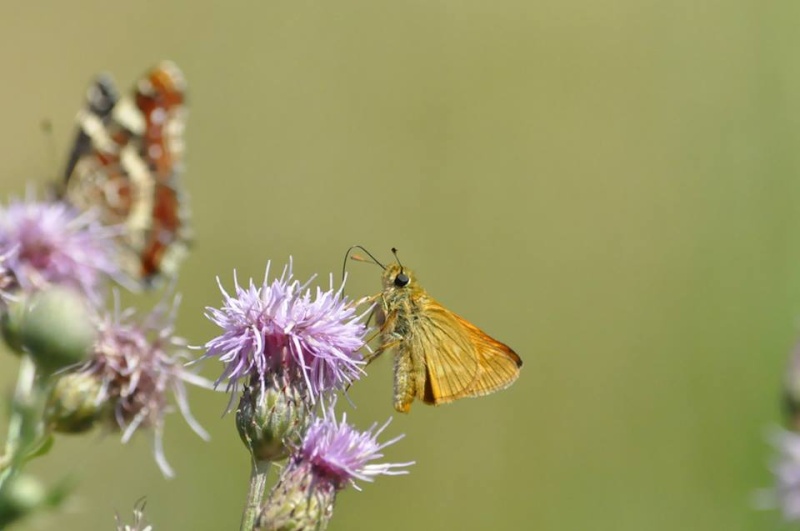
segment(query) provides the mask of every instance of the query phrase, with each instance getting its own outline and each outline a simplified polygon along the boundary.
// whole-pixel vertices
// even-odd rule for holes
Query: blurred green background
[[[353,387],[348,416],[361,427],[395,416],[387,435],[408,434],[386,452],[389,461],[417,460],[409,476],[386,478],[340,495],[331,529],[744,530],[783,529],[777,513],[753,511],[753,491],[770,484],[768,430],[778,419],[778,391],[800,316],[800,61],[800,3],[747,0],[644,2],[639,0],[558,2],[554,0],[171,2],[7,2],[0,7],[1,121],[0,191],[4,198],[54,178],[63,167],[86,86],[97,71],[110,70],[124,88],[162,57],[176,60],[191,86],[185,184],[190,193],[198,242],[178,282],[184,299],[177,329],[195,345],[216,334],[202,310],[221,301],[214,277],[261,277],[268,258],[281,265],[292,255],[299,278],[339,271],[346,247],[359,242],[387,261],[392,245],[437,299],[516,349],[526,363],[518,383],[504,392],[439,408],[416,405],[408,417],[393,414],[389,356],[371,365],[369,377]],[[54,453],[33,469],[52,482],[68,473],[82,479],[66,509],[25,523],[19,529],[112,529],[114,510],[127,517],[136,499],[148,496],[147,514],[157,529],[237,530],[248,477],[248,459],[225,409],[226,395],[193,389],[192,408],[213,439],[206,445],[175,414],[167,422],[165,450],[179,477],[165,481],[152,459],[149,433],[122,447],[116,435],[61,438]],[[379,269],[351,263],[349,293],[362,296],[379,290]],[[0,363],[2,390],[11,390],[17,362],[8,355]],[[39,127],[43,118],[54,122],[55,150]],[[221,366],[209,362],[203,373],[215,379]]]

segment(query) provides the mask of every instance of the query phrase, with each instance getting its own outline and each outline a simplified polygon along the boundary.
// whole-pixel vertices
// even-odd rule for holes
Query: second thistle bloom
[[[325,410],[324,417],[316,419],[308,430],[301,445],[291,458],[271,492],[259,516],[256,528],[262,531],[285,531],[299,529],[324,530],[332,516],[337,492],[350,485],[357,489],[356,480],[371,481],[377,476],[407,474],[405,468],[414,463],[380,463],[374,462],[383,457],[382,450],[401,439],[402,435],[382,443],[377,440],[389,422],[378,428],[377,423],[365,431],[359,431],[347,423],[345,415],[339,423],[331,406]]]
[[[304,284],[293,278],[290,261],[280,278],[268,281],[269,263],[263,284],[257,285],[251,280],[245,288],[234,279],[234,292],[230,294],[220,285],[224,300],[221,308],[207,308],[206,316],[222,329],[222,333],[206,343],[206,357],[218,357],[225,365],[217,384],[227,379],[229,391],[235,392],[241,382],[265,388],[276,376],[290,379],[290,384],[301,386],[311,400],[338,389],[344,389],[362,374],[364,361],[360,351],[364,346],[368,329],[356,309],[357,303],[348,300],[340,288],[337,292],[332,285],[327,291],[317,288],[313,296],[308,286],[313,278]]]
[[[61,432],[80,432],[92,426],[96,420],[105,420],[113,427],[123,432],[122,441],[127,442],[139,427],[154,430],[154,450],[156,461],[166,477],[174,475],[164,456],[162,441],[165,415],[170,411],[169,394],[173,396],[177,406],[192,429],[205,440],[209,437],[191,414],[185,387],[187,383],[207,387],[211,383],[184,368],[186,354],[174,348],[184,346],[184,341],[173,336],[174,310],[177,306],[177,301],[171,312],[164,302],[140,322],[133,321],[133,313],[116,311],[100,323],[97,337],[88,361],[72,372],[66,374],[56,383],[48,405],[47,418],[53,428]]]

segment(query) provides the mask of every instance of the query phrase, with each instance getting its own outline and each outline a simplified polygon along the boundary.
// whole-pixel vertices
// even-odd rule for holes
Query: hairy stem
[[[18,453],[24,444],[25,415],[26,411],[30,406],[35,392],[36,367],[30,356],[22,356],[12,404],[4,453],[0,460],[0,485],[2,485],[9,476],[12,464],[19,458]]]
[[[240,527],[240,531],[252,531],[254,527],[264,495],[266,486],[267,476],[271,463],[270,461],[253,458],[249,489]]]

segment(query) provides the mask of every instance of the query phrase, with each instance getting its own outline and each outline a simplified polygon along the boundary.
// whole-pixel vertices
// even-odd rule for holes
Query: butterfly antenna
[[[347,259],[350,258],[357,261],[367,262],[369,261],[360,256],[356,255],[350,256],[351,251],[354,249],[360,249],[370,257],[374,263],[383,269],[386,269],[384,265],[377,260],[374,256],[361,245],[354,245],[349,248],[346,253],[343,265],[342,273],[343,279],[345,274]]]
[[[398,252],[397,248],[392,247],[391,252],[392,252],[401,268],[401,273],[404,269],[404,267],[400,261],[397,252]]]

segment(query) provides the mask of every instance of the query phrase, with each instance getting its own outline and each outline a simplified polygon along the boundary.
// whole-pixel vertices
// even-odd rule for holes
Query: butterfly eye
[[[397,287],[404,287],[408,284],[410,280],[408,276],[404,273],[400,273],[395,277],[394,281],[394,285]]]

